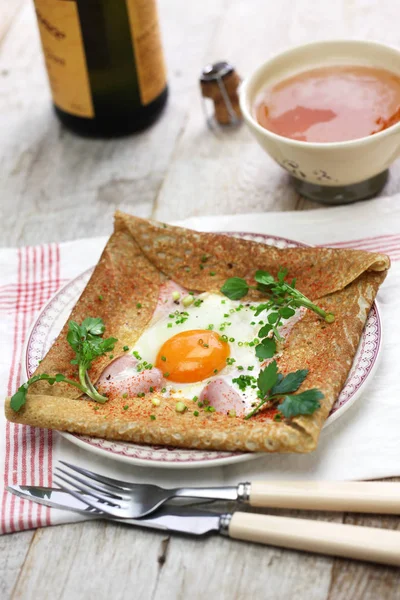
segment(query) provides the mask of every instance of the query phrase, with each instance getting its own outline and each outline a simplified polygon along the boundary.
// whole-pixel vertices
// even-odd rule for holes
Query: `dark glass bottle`
[[[97,136],[118,136],[143,129],[155,121],[165,105],[167,97],[167,89],[164,60],[161,44],[155,0],[34,0],[45,59],[56,113],[64,125],[79,134]]]

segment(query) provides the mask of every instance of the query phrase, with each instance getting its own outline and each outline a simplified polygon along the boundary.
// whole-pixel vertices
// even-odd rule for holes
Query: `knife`
[[[170,533],[190,534],[199,536],[212,533],[219,533],[234,539],[312,552],[400,566],[400,531],[388,530],[305,519],[284,517],[246,512],[223,513],[206,510],[199,505],[191,506],[176,506],[166,505],[148,516],[137,519],[112,519],[87,507],[82,494],[82,501],[56,488],[11,485],[7,487],[8,491],[20,497],[54,508],[76,512],[87,517],[121,522],[135,526],[161,530]]]

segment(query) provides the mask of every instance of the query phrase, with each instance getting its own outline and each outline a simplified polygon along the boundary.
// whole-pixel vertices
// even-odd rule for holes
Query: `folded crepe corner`
[[[150,322],[158,300],[160,288],[166,279],[171,279],[186,289],[198,292],[218,291],[228,277],[236,276],[251,279],[257,269],[267,270],[275,276],[281,266],[288,268],[288,278],[296,278],[298,289],[336,316],[334,324],[322,327],[320,318],[309,311],[294,326],[277,361],[280,372],[290,372],[307,367],[309,371],[305,388],[319,388],[325,394],[320,408],[311,415],[296,417],[289,421],[276,422],[260,414],[249,420],[214,413],[201,420],[189,412],[182,415],[173,410],[174,400],[163,399],[164,410],[157,411],[157,420],[151,421],[152,403],[136,400],[131,410],[123,411],[123,398],[113,398],[102,406],[82,398],[78,390],[62,383],[51,386],[42,380],[31,386],[25,406],[17,413],[12,410],[7,399],[5,406],[6,417],[12,422],[116,440],[188,448],[233,451],[272,452],[308,452],[315,449],[323,425],[347,378],[370,309],[391,264],[387,255],[356,250],[306,247],[281,249],[231,235],[199,232],[134,217],[117,211],[114,230],[90,279],[69,318],[80,322],[88,316],[102,317],[106,325],[106,334],[118,339],[113,360],[124,354],[123,346],[132,347]],[[66,340],[68,321],[35,373],[62,373],[73,378],[73,368],[70,363],[73,354]],[[104,356],[95,361],[89,374],[95,382],[111,361],[110,356]],[[203,255],[207,255],[207,268],[199,269]]]

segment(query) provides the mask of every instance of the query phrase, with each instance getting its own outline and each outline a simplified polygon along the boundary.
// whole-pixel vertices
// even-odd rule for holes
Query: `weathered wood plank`
[[[400,598],[400,569],[393,567],[381,565],[374,565],[362,562],[348,561],[341,559],[335,559],[332,571],[332,582],[327,600],[346,600],[350,598],[354,600],[374,600],[380,598],[387,600],[396,600]],[[349,514],[344,519],[345,523],[356,525],[400,530],[400,520],[398,516],[387,516],[373,515],[369,516]]]
[[[285,600],[291,598],[313,600],[325,600],[330,586],[332,559],[326,557],[253,544],[239,542],[221,537],[214,537],[201,541],[196,539],[183,541],[174,537],[170,540],[166,562],[160,574],[154,600],[162,600],[169,598],[201,600],[206,596],[223,600],[250,598],[268,600]],[[341,516],[312,513],[306,517],[341,521]],[[296,511],[272,511],[287,516],[300,516]]]
[[[4,600],[10,597],[12,591],[18,579],[30,546],[33,537],[35,533],[34,531],[26,531],[17,533],[0,536],[0,597]]]
[[[112,598],[116,600],[135,598],[142,600],[150,600],[157,584],[157,576],[160,566],[158,559],[163,550],[164,535],[148,531],[144,532],[120,525],[100,522],[88,522],[80,524],[73,524],[42,529],[37,531],[20,577],[12,595],[12,600],[25,600],[36,599],[39,595],[44,600],[81,600],[99,600]]]
[[[177,536],[169,537],[162,533],[148,531],[107,523],[90,522],[37,530],[21,575],[14,589],[12,600],[28,600],[40,594],[42,598],[66,600],[94,599],[105,600],[111,596],[117,600],[132,598],[159,600],[181,598],[201,599],[205,595],[219,599],[242,598],[249,592],[251,597],[281,600],[291,597],[325,600],[330,584],[331,559],[252,544],[246,544],[214,536],[207,539],[184,538]],[[340,520],[340,515],[320,515],[312,513],[312,517]],[[286,511],[280,514],[299,516],[300,513]],[[314,585],[309,589],[310,580]]]

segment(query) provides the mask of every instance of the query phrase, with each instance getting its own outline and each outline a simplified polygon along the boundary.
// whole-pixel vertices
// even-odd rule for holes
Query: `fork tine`
[[[65,466],[89,478],[99,482],[113,486],[120,490],[122,489],[129,490],[137,486],[138,484],[131,483],[125,482],[112,478],[107,477],[83,468],[71,464],[65,461],[61,460],[59,462]]]
[[[79,500],[84,502],[90,507],[97,510],[98,512],[107,514],[111,516],[118,517],[124,516],[121,510],[110,506],[106,506],[95,500],[91,500],[86,496],[84,497],[79,493],[65,486],[59,482],[57,482],[60,489],[68,493]]]
[[[117,506],[116,499],[94,491],[87,486],[82,484],[78,484],[73,480],[57,473],[55,476],[58,479],[60,479],[68,484],[90,496],[96,498],[101,501],[112,505]]]
[[[65,470],[57,466],[55,470],[60,472],[67,476],[74,481],[77,481],[89,487],[102,493],[104,492],[116,498],[120,497],[116,491],[117,491],[110,486],[106,487],[105,485],[97,485],[90,480],[86,480],[73,473],[72,474]]]

